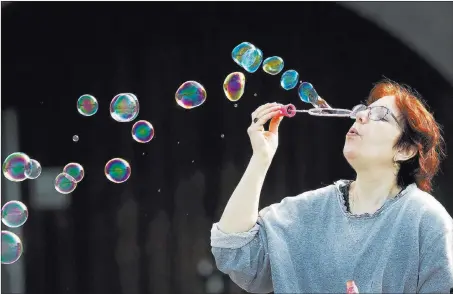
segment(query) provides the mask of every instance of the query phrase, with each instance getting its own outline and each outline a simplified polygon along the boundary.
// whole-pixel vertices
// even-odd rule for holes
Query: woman
[[[259,198],[265,176],[278,145],[278,126],[282,119],[276,103],[260,106],[252,115],[252,123],[248,130],[253,150],[253,155],[245,172],[229,201],[219,222],[213,225],[211,233],[212,252],[219,270],[229,275],[234,282],[246,291],[256,293],[345,293],[347,281],[354,281],[360,293],[448,293],[453,287],[453,220],[444,207],[430,194],[432,178],[438,170],[442,154],[442,139],[438,125],[417,96],[409,89],[389,80],[378,83],[372,90],[366,106],[354,107],[355,122],[347,134],[343,152],[346,159],[357,174],[355,181],[341,180],[331,185],[293,197],[289,197],[258,212]],[[269,131],[264,131],[263,125],[270,119]]]

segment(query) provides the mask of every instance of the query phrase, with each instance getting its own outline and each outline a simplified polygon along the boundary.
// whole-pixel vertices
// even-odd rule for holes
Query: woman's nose
[[[370,110],[368,109],[361,111],[356,114],[356,119],[358,122],[363,124],[368,122],[368,114]]]

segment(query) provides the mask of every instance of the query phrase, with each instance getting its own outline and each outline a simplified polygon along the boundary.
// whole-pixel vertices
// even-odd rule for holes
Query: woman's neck
[[[350,191],[351,212],[358,214],[366,212],[372,213],[379,209],[384,204],[387,199],[392,198],[399,193],[400,189],[397,184],[397,180],[394,171],[388,171],[390,172],[358,173],[356,180],[351,184]]]

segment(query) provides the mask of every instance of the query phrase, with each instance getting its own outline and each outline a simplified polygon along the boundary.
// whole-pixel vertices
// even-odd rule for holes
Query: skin
[[[394,146],[401,135],[402,131],[398,124],[391,115],[387,115],[384,120],[379,121],[369,120],[368,115],[369,110],[358,112],[356,120],[353,126],[359,132],[359,136],[354,136],[346,135],[346,137],[343,153],[347,161],[355,171],[357,175],[356,179],[350,187],[350,192],[353,198],[354,204],[350,210],[357,215],[365,212],[372,213],[381,207],[387,199],[393,197],[399,193],[401,189],[397,184],[397,180],[396,176],[398,169],[398,165],[394,165],[394,161],[405,161],[416,155],[416,151],[415,147],[397,150]],[[385,106],[394,114],[396,118],[400,119],[401,114],[395,103],[395,96],[384,96],[369,106]]]

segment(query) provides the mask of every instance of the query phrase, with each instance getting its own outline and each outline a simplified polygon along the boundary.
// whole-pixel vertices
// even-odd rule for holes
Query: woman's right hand
[[[254,155],[267,161],[270,163],[278,147],[278,128],[280,123],[284,116],[282,114],[281,110],[282,105],[275,103],[268,103],[257,108],[251,115],[252,122],[248,129],[248,131]],[[264,128],[264,124],[268,122],[271,119],[268,132]]]

